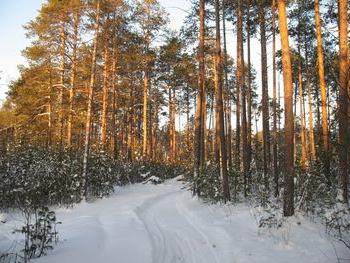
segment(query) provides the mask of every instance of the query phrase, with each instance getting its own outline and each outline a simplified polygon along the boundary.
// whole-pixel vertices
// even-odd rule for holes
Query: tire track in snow
[[[148,233],[152,248],[152,258],[154,263],[182,262],[201,263],[209,262],[212,263],[218,262],[216,253],[204,232],[200,231],[178,210],[178,202],[182,202],[181,196],[184,192],[176,188],[172,187],[166,192],[153,197],[147,200],[142,204],[135,211],[139,218],[143,223]],[[163,188],[165,186],[158,186]]]

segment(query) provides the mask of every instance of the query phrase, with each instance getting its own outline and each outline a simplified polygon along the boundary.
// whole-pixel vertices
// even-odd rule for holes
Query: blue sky
[[[36,15],[37,11],[40,7],[43,0],[0,0],[0,33],[1,37],[0,44],[0,78],[1,76],[0,85],[0,99],[4,98],[4,94],[7,89],[6,83],[18,77],[17,64],[24,64],[24,60],[21,56],[21,51],[30,43],[25,37],[25,32],[22,26]]]
[[[21,55],[21,51],[27,46],[29,45],[29,41],[25,37],[25,30],[23,29],[23,25],[36,16],[37,12],[41,5],[46,0],[0,0],[0,33],[1,37],[0,44],[0,100],[4,98],[7,90],[7,85],[5,85],[19,76],[18,72],[17,65],[26,63],[24,59]],[[160,2],[166,9],[169,14],[170,22],[170,27],[173,29],[179,29],[186,14],[186,13],[177,8],[185,9],[186,10],[190,8],[190,0],[160,0]]]

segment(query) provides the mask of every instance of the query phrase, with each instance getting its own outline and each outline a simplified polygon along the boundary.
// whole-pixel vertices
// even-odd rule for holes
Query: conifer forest
[[[89,263],[98,262],[138,263],[313,262],[350,262],[350,67],[349,0],[12,0],[1,0],[0,17],[16,2],[26,2],[34,16],[22,25],[25,48],[19,51],[24,61],[18,63],[18,75],[7,82],[4,72],[10,62],[0,56],[0,87],[6,95],[0,97],[0,263],[55,262]],[[6,53],[6,37],[3,33],[0,48]],[[1,28],[13,22],[3,19]],[[17,12],[25,12],[19,3]]]

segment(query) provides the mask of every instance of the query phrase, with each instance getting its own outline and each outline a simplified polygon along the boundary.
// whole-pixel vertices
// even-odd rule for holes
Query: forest
[[[27,64],[18,66],[20,77],[10,83],[6,97],[0,108],[0,249],[0,262],[26,262],[50,253],[54,246],[61,246],[58,237],[67,223],[59,217],[61,209],[98,204],[114,199],[116,211],[123,205],[124,190],[133,187],[130,193],[147,195],[160,191],[149,203],[164,197],[167,189],[186,188],[186,192],[158,207],[169,214],[193,210],[204,215],[210,212],[197,209],[201,204],[222,208],[246,206],[257,214],[257,228],[267,231],[284,231],[290,224],[301,225],[312,223],[321,225],[326,238],[336,243],[330,250],[335,258],[319,256],[301,262],[345,262],[350,259],[350,220],[349,197],[350,151],[350,65],[349,0],[190,0],[190,10],[179,9],[187,15],[180,30],[173,30],[166,10],[158,0],[45,0],[35,18],[23,25],[30,43],[22,52]],[[175,249],[177,242],[165,242],[165,248],[152,239],[156,232],[150,213],[162,216],[155,206],[148,205],[135,210],[151,236],[152,260],[140,259],[122,259],[118,262],[258,262],[294,262],[292,256],[281,261],[274,258],[247,259],[239,258],[210,259],[211,255],[201,258],[194,248],[189,252],[183,248]],[[16,232],[22,250],[8,248],[9,241],[1,236],[8,227]],[[24,225],[14,230],[9,219],[13,214],[24,219]],[[87,256],[84,261],[73,257],[75,250],[65,262],[97,262]],[[168,244],[176,260],[165,253]],[[171,203],[182,199],[189,207]],[[61,258],[47,258],[49,262],[63,262]],[[163,222],[171,228],[171,216]],[[302,256],[296,248],[292,255]],[[211,247],[218,250],[220,241]]]

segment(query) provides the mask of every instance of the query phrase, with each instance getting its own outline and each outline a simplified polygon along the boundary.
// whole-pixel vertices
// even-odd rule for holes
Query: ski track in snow
[[[337,262],[334,245],[340,258],[350,258],[349,252],[340,244],[332,243],[323,232],[322,226],[316,225],[303,218],[294,218],[286,227],[279,230],[262,231],[258,229],[250,208],[243,204],[232,206],[208,205],[191,196],[190,192],[185,190],[181,183],[173,179],[159,185],[148,185],[140,184],[116,188],[116,194],[111,197],[91,203],[82,203],[71,209],[58,208],[56,212],[58,219],[63,222],[58,228],[60,239],[59,244],[46,256],[32,261],[47,263],[96,263],[110,262],[123,263],[197,263],[286,262],[306,262],[310,263]],[[0,226],[0,252],[8,247],[18,236],[10,236],[9,231],[20,224],[19,220],[14,220]]]

